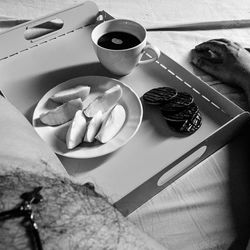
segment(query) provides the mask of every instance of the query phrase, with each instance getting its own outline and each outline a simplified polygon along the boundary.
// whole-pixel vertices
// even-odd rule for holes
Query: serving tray
[[[99,75],[117,79],[128,85],[141,97],[147,91],[155,87],[168,86],[175,88],[179,91],[186,91],[192,95],[201,112],[202,118],[202,126],[197,132],[189,136],[182,136],[174,132],[169,128],[156,109],[143,104],[144,117],[137,133],[130,142],[117,151],[108,155],[89,159],[73,159],[57,155],[69,174],[81,183],[92,182],[98,191],[104,195],[125,215],[129,214],[171,183],[231,140],[245,125],[249,120],[249,114],[207,85],[163,53],[155,63],[139,66],[129,75],[124,77],[118,77],[107,72],[99,63],[92,46],[90,36],[92,29],[98,24],[100,15],[104,13],[109,16],[105,11],[100,11],[94,2],[86,2],[66,10],[18,26],[0,35],[0,72],[1,76],[0,89],[5,96],[11,102],[31,121],[34,108],[42,96],[53,87],[72,78],[90,75]],[[55,31],[33,39],[26,39],[24,34],[27,29],[53,20],[57,18],[63,21],[63,26]]]

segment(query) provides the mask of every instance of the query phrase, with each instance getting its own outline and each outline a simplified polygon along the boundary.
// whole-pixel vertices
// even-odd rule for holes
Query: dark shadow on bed
[[[250,124],[248,124],[238,137],[230,143],[229,148],[229,158],[230,162],[229,171],[229,193],[231,209],[233,217],[233,220],[237,237],[236,238],[229,249],[232,250],[240,250],[246,249],[249,240],[250,234]]]

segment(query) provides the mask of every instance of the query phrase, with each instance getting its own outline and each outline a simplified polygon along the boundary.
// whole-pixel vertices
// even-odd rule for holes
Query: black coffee
[[[110,32],[101,36],[98,40],[98,45],[105,48],[115,50],[119,50],[131,48],[137,46],[139,43],[140,45],[140,40],[135,36],[129,33],[123,32]]]

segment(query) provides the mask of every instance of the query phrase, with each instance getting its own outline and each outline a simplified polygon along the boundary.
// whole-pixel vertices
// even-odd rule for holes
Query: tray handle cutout
[[[157,186],[159,187],[163,185],[171,180],[175,177],[180,173],[186,169],[186,168],[194,163],[206,152],[207,146],[204,145],[198,149],[182,161],[180,162],[171,169],[166,172],[158,179]]]
[[[0,42],[1,46],[0,51],[0,61],[5,60],[13,56],[16,56],[29,50],[35,48],[48,42],[53,41],[58,38],[65,36],[82,29],[87,26],[96,23],[97,18],[100,13],[98,6],[93,2],[87,1],[77,5],[73,6],[59,12],[53,13],[47,16],[18,25],[0,34]],[[41,31],[45,25],[51,25],[51,21],[53,25],[53,29],[49,32],[47,31],[37,34],[36,31],[38,29]],[[54,27],[56,23],[57,28]]]
[[[64,24],[63,20],[59,18],[54,18],[53,20],[40,23],[29,27],[30,26],[27,26],[24,32],[24,38],[29,41],[36,39],[38,39],[44,36],[62,29],[62,28]]]

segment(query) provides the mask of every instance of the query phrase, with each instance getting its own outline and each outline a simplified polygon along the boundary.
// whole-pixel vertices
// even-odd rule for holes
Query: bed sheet
[[[183,249],[187,250],[210,249],[227,249],[236,237],[235,225],[232,216],[229,191],[229,175],[230,159],[227,145],[183,176],[131,214],[128,218],[140,228],[149,234],[169,249]],[[156,0],[152,1],[148,0],[95,0],[98,6],[108,12],[115,17],[132,19],[141,23],[145,26],[162,23],[191,22],[213,21],[239,19],[247,19],[250,11],[250,2],[246,0],[224,0],[220,1],[214,0],[207,1],[193,0],[170,0],[166,1]],[[207,30],[192,31],[148,32],[148,40],[162,50],[166,54],[242,107],[247,109],[246,98],[240,91],[227,86],[193,67],[190,63],[189,52],[196,45],[209,39],[222,37],[239,42],[246,47],[250,47],[250,27],[235,29]],[[11,0],[13,1],[4,0],[0,2],[0,32],[28,20],[40,17],[84,1],[76,0]]]

